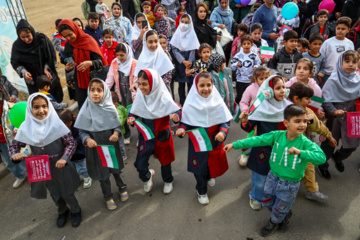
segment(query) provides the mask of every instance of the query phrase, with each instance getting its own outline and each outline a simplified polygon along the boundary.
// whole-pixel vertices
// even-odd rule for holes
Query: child
[[[170,94],[162,80],[159,73],[151,69],[144,69],[139,72],[138,78],[139,84],[138,93],[130,111],[131,114],[127,121],[129,125],[133,125],[134,118],[141,118],[142,123],[154,134],[154,138],[150,139],[146,141],[143,135],[139,133],[138,142],[138,153],[134,165],[139,173],[139,177],[144,183],[144,190],[146,193],[150,192],[153,186],[153,178],[155,171],[148,168],[150,156],[154,154],[161,164],[161,173],[164,183],[163,194],[170,194],[173,190],[173,177],[171,168],[171,164],[175,159],[175,155],[173,139],[170,129],[170,118],[175,122],[180,121],[181,116],[181,112],[178,106],[172,99]]]
[[[81,209],[77,200],[74,194],[76,190],[80,185],[80,181],[75,169],[72,164],[67,164],[74,154],[76,147],[76,142],[72,136],[70,131],[59,118],[48,97],[41,93],[35,93],[30,95],[27,104],[25,121],[21,125],[12,143],[9,148],[9,152],[13,161],[18,162],[25,157],[19,150],[29,144],[33,156],[42,155],[48,155],[50,163],[51,180],[36,182],[31,183],[31,197],[39,199],[47,199],[47,190],[50,192],[51,196],[58,208],[57,226],[60,228],[66,224],[69,213],[71,211],[71,223],[73,227],[79,226],[81,221]]]
[[[143,45],[143,37],[145,33],[149,30],[151,30],[151,28],[147,19],[146,15],[145,15],[142,13],[137,13],[134,18],[135,19],[135,23],[132,29],[131,44],[132,49],[134,52],[134,58],[137,59],[138,59],[142,51]],[[142,26],[142,22],[146,20],[147,22],[147,26],[143,27]]]
[[[107,60],[108,63],[111,63],[116,57],[116,50],[115,50],[118,44],[115,40],[114,42],[114,32],[110,29],[105,29],[102,34],[103,38],[105,43],[100,48],[104,55]]]
[[[51,85],[51,80],[45,75],[41,75],[36,78],[36,85],[38,89],[39,92],[42,93],[48,97],[54,108],[54,109],[58,111],[63,109],[67,107],[68,105],[65,103],[58,103],[57,101],[49,92]]]
[[[61,34],[60,35],[58,31],[59,23],[63,20],[61,19],[57,19],[55,22],[56,32],[51,35],[52,37],[52,42],[55,48],[59,53],[60,56],[63,60],[65,57],[64,52],[65,48],[65,44],[67,41]]]
[[[84,32],[88,34],[94,38],[101,47],[103,43],[103,39],[102,37],[103,31],[99,26],[99,17],[97,13],[95,12],[90,12],[89,15],[88,24],[85,28]]]
[[[178,91],[179,96],[180,100],[180,104],[182,107],[186,99],[185,86],[187,84],[187,93],[189,93],[191,87],[193,82],[193,76],[186,76],[186,69],[190,69],[195,62],[195,54],[200,45],[198,40],[194,29],[192,20],[190,15],[184,14],[181,18],[180,28],[177,29],[170,43],[172,47],[172,51],[175,58],[174,62],[176,71],[175,80],[179,84]]]
[[[336,22],[336,36],[328,39],[324,42],[320,49],[320,54],[324,55],[325,61],[325,65],[324,69],[325,75],[322,79],[322,83],[319,87],[323,87],[327,80],[330,76],[337,65],[338,60],[340,55],[344,52],[348,50],[354,50],[354,44],[350,40],[345,37],[349,31],[351,26],[351,19],[348,17],[340,17]]]
[[[104,2],[103,0],[97,0],[98,3],[95,8],[96,13],[99,14],[100,18],[100,27],[102,30],[105,23],[106,20],[104,12],[110,12],[110,11],[107,6]]]
[[[261,38],[263,31],[262,25],[259,23],[255,23],[251,26],[250,30],[251,36],[253,39],[254,44],[253,45],[251,48],[251,51],[256,54],[260,56],[260,48],[261,46],[265,46],[268,47],[268,45],[267,41]],[[261,57],[260,58],[260,59],[262,63],[263,64],[267,63],[269,59]]]
[[[151,10],[151,3],[149,1],[145,1],[141,4],[143,11],[143,12],[145,15],[146,16],[151,28],[154,27],[155,23],[156,20],[157,22],[157,18]]]
[[[185,131],[197,128],[204,128],[210,140],[213,149],[212,151],[196,152],[193,144],[189,137],[188,162],[188,171],[193,173],[197,183],[196,187],[199,203],[205,205],[209,204],[209,199],[207,193],[207,185],[211,186],[215,186],[215,178],[224,174],[228,169],[228,164],[225,152],[223,150],[224,142],[228,133],[232,117],[220,95],[217,90],[213,86],[213,82],[210,74],[206,72],[202,72],[196,76],[194,82],[195,86],[191,88],[188,96],[185,102],[182,114],[183,118],[177,131],[176,136],[185,137]]]
[[[182,5],[181,4],[178,8],[177,13],[178,11],[178,16],[177,16],[175,21],[176,23],[176,27],[177,29],[180,23],[180,19],[183,14],[186,14],[186,10],[184,6]]]
[[[301,54],[303,54],[307,52],[308,52],[309,42],[306,38],[300,38],[297,43],[296,48]]]
[[[264,135],[242,140],[226,145],[224,149],[227,152],[233,148],[237,149],[270,145],[273,149],[269,160],[271,170],[267,176],[262,201],[264,207],[268,208],[271,212],[271,216],[269,222],[261,229],[260,234],[265,237],[270,235],[278,229],[284,231],[288,228],[289,220],[292,214],[291,208],[295,200],[299,189],[300,181],[304,174],[308,161],[316,165],[325,162],[325,155],[321,149],[314,143],[309,140],[302,134],[306,128],[308,119],[307,120],[306,110],[300,106],[294,105],[290,105],[284,109],[284,124],[288,130],[284,131],[273,131]]]
[[[211,62],[210,60],[211,52],[213,49],[210,45],[206,43],[201,43],[198,51],[200,58],[201,59],[197,60],[193,66],[193,69],[189,70],[186,70],[187,76],[190,74],[191,74],[194,76],[201,72],[206,71],[210,71],[211,69]]]
[[[232,48],[231,52],[233,58],[239,50],[240,52],[241,44],[241,38],[248,32],[248,28],[246,24],[242,23],[240,24],[238,24],[236,28],[237,32],[237,36],[234,40],[232,44]]]
[[[280,74],[282,76],[287,80],[294,76],[295,72],[295,65],[299,59],[303,58],[302,54],[296,49],[296,47],[298,40],[298,35],[294,30],[290,30],[284,33],[284,48],[283,48],[273,56],[273,58],[269,61],[268,66],[272,71],[272,73]]]
[[[167,18],[164,17],[164,6],[160,4],[157,4],[155,8],[155,13],[159,16],[157,22],[155,22],[154,27],[158,34],[166,36],[168,38],[171,30],[170,28],[170,24]]]
[[[342,161],[349,157],[356,149],[359,145],[360,138],[351,138],[347,137],[347,119],[344,115],[348,112],[357,112],[355,103],[356,99],[360,97],[360,77],[355,73],[359,59],[359,55],[355,51],[349,50],[340,55],[337,62],[336,68],[331,75],[323,88],[323,97],[325,101],[323,104],[328,121],[327,122],[327,126],[338,143],[341,138],[342,147],[334,152],[335,148],[329,145],[327,140],[321,144],[321,148],[325,152],[327,162],[331,157],[335,163],[335,167],[339,172],[343,172],[345,168]],[[329,165],[326,161],[323,165],[318,166],[318,169],[322,177],[330,181],[331,176],[328,170]]]
[[[95,78],[90,81],[88,91],[88,96],[78,115],[74,126],[79,129],[80,138],[86,147],[86,163],[89,175],[94,180],[99,180],[106,205],[108,210],[115,210],[117,206],[113,199],[113,195],[111,191],[110,174],[114,176],[120,195],[120,201],[124,202],[128,200],[129,197],[123,175],[124,162],[123,161],[119,143],[119,138],[121,138],[121,124],[116,110],[111,98],[111,94],[110,91],[102,80]],[[100,145],[107,145],[114,146],[116,158],[119,169],[104,167],[100,159],[98,151],[96,147]]]
[[[75,24],[82,30],[84,30],[84,26],[82,21],[78,18],[74,18],[72,19]]]
[[[334,36],[334,33],[330,26],[329,26],[327,22],[329,18],[329,14],[328,10],[324,9],[321,9],[316,15],[317,23],[316,23],[305,30],[304,34],[304,38],[309,39],[313,33],[318,33],[322,35],[324,40],[326,40]]]
[[[169,54],[168,47],[169,49],[171,48],[167,46],[169,46],[168,38],[164,35],[159,35],[159,42],[161,47],[166,54],[172,63],[172,58],[170,52]]]
[[[125,133],[125,131],[126,121],[128,117],[128,113],[126,108],[120,104],[118,103],[120,102],[117,93],[116,93],[112,91],[111,94],[112,100],[118,113],[119,118],[121,123],[121,130],[122,130],[121,134],[124,135]],[[123,141],[122,143],[122,139],[121,138],[119,142],[122,153],[123,159],[125,162],[127,158],[126,153],[125,147]]]
[[[325,63],[325,57],[319,51],[324,41],[322,35],[318,33],[313,33],[315,34],[312,34],[309,40],[309,42],[310,50],[302,55],[304,56],[302,57],[310,59],[313,62],[314,66],[313,73],[313,77],[316,82],[320,86],[322,82],[322,78],[324,77],[325,71],[324,73]]]
[[[253,73],[253,69],[261,65],[261,61],[259,57],[255,53],[251,52],[251,48],[253,45],[253,38],[249,35],[245,35],[241,40],[241,44],[242,50],[238,53],[235,56],[231,61],[231,70],[236,72],[236,91],[237,95],[235,101],[237,103],[239,103],[245,90],[250,84],[250,78]]]
[[[118,96],[120,104],[125,108],[133,103],[136,93],[135,91],[130,91],[131,86],[137,81],[137,77],[134,74],[137,65],[137,61],[132,58],[132,52],[130,47],[127,44],[121,43],[116,47],[116,53],[117,57],[111,63],[107,77],[105,82],[110,90],[115,83],[115,91]],[[130,142],[131,132],[129,126],[125,124],[124,144],[129,146]]]
[[[174,28],[175,26],[175,20],[177,16],[175,11],[176,7],[177,6],[179,5],[179,1],[177,0],[162,0],[161,3],[162,4],[163,4],[165,8],[164,11],[168,12],[169,15],[168,16],[170,20],[171,18],[174,22]]]
[[[65,110],[59,113],[59,117],[66,126],[70,129],[71,133],[77,144],[76,149],[71,159],[70,159],[74,166],[78,174],[83,181],[84,181],[83,186],[84,189],[90,188],[92,184],[92,180],[89,176],[86,165],[85,164],[85,147],[82,142],[80,138],[79,131],[79,129],[75,128],[74,125],[76,118],[70,110]]]
[[[166,18],[169,22],[170,26],[169,35],[168,34],[169,40],[171,40],[171,39],[174,34],[176,30],[176,27],[175,20],[170,17],[168,17],[168,11],[165,7],[164,12],[164,18]]]

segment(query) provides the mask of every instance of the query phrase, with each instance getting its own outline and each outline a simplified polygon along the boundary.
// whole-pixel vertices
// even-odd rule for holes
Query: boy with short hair
[[[346,34],[350,31],[351,23],[351,19],[348,17],[340,17],[336,22],[336,36],[328,39],[324,42],[320,49],[320,54],[324,55],[325,61],[325,65],[324,69],[325,75],[322,80],[321,88],[330,76],[333,70],[335,69],[338,59],[342,53],[348,50],[354,50],[354,46],[353,42],[346,38]]]
[[[268,62],[268,66],[274,74],[280,75],[287,79],[289,79],[295,76],[295,68],[297,61],[303,57],[301,53],[296,49],[297,43],[299,38],[297,33],[292,30],[288,30],[290,31],[285,32],[283,41],[284,47],[274,55],[272,59]]]
[[[99,15],[95,12],[90,12],[89,15],[88,24],[85,28],[84,32],[88,34],[94,38],[100,46],[103,44],[103,40],[102,37],[103,31],[99,26]]]
[[[52,34],[51,33],[52,38],[52,42],[54,46],[54,47],[59,53],[61,62],[65,57],[64,53],[65,47],[65,45],[67,41],[58,31],[59,23],[63,20],[61,19],[57,19],[55,22],[56,32]]]
[[[109,8],[107,6],[104,2],[103,0],[97,0],[98,3],[95,8],[96,13],[98,13],[100,17],[100,27],[102,30],[104,25],[106,20],[105,17],[104,12],[107,11],[105,12],[110,12]]]
[[[114,32],[110,29],[108,28],[104,30],[102,36],[104,40],[104,44],[100,48],[104,55],[107,60],[107,61],[110,65],[111,63],[116,56],[116,47],[118,44],[118,42],[114,41],[114,36],[115,38]]]
[[[302,55],[304,56],[302,57],[310,59],[314,64],[314,66],[313,73],[314,73],[313,77],[317,82],[319,86],[322,82],[322,78],[323,78],[325,74],[324,70],[325,66],[325,57],[319,51],[323,43],[324,42],[323,37],[320,33],[315,33],[310,36],[309,44],[310,50]]]
[[[303,54],[307,52],[308,52],[309,42],[306,38],[300,38],[298,41],[297,46],[296,44],[296,49]]]
[[[306,114],[306,110],[302,107],[297,105],[288,105],[284,111],[284,124],[287,129],[286,131],[273,131],[269,133],[237,141],[224,147],[224,151],[228,152],[233,148],[238,149],[269,145],[272,146],[272,153],[269,161],[270,165],[270,170],[267,176],[264,191],[262,205],[271,211],[271,216],[269,222],[260,230],[260,234],[265,237],[268,236],[277,230],[284,231],[288,229],[289,219],[292,215],[291,207],[295,201],[299,188],[301,179],[304,177],[304,173],[309,161],[315,165],[323,164],[326,160],[326,156],[319,146],[312,142],[302,134],[306,130],[308,118]]]
[[[151,3],[149,1],[145,1],[141,4],[143,11],[143,12],[146,16],[148,21],[151,28],[154,27],[155,21],[157,21],[157,18],[151,10]]]
[[[315,33],[319,33],[323,36],[324,40],[325,40],[334,36],[334,34],[333,30],[329,27],[327,23],[329,18],[329,14],[328,10],[324,9],[323,9],[319,11],[318,12],[316,16],[317,23],[316,23],[305,30],[304,37],[304,38],[309,39],[310,39],[311,35]]]
[[[58,103],[57,101],[49,92],[51,85],[51,80],[45,75],[41,75],[36,78],[36,85],[38,89],[39,93],[42,93],[46,95],[49,99],[53,106],[55,110],[62,110],[68,106],[66,103]]]

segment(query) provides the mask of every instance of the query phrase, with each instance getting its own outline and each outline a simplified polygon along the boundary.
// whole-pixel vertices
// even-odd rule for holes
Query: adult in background
[[[242,19],[248,14],[250,10],[253,5],[247,5],[235,3],[237,2],[235,0],[231,0],[230,2],[230,6],[234,14],[234,19],[237,23],[241,23]]]
[[[267,41],[269,46],[272,47],[275,43],[275,42],[280,36],[277,32],[277,22],[278,10],[276,6],[274,6],[274,0],[265,0],[263,5],[256,10],[254,16],[252,24],[257,23],[261,23],[263,28],[262,38],[266,40]]]
[[[78,101],[79,109],[80,109],[87,97],[87,91],[90,80],[90,71],[99,69],[104,65],[108,65],[106,60],[101,51],[99,46],[93,37],[83,32],[83,30],[70,19],[67,19],[60,22],[59,27],[59,33],[69,41],[65,45],[65,58],[72,58],[75,62],[68,62],[65,67],[66,72],[74,71],[75,87],[75,100]]]
[[[208,43],[212,48],[215,48],[217,40],[217,32],[211,26],[207,18],[208,10],[207,5],[203,3],[199,3],[196,9],[196,13],[194,21],[194,29],[200,44],[204,43]]]
[[[129,45],[131,44],[131,39],[132,25],[129,19],[123,16],[122,13],[122,5],[119,3],[114,2],[111,7],[112,15],[112,17],[105,22],[104,29],[110,28],[110,29],[114,31],[115,36],[115,40],[119,43],[121,42],[126,43]]]
[[[349,0],[344,3],[346,4],[344,4],[341,12],[341,16],[346,16],[352,19],[352,24],[356,23],[360,16],[360,0]]]
[[[135,5],[133,0],[121,0],[121,2],[120,2],[122,6],[123,12],[123,16],[128,18],[131,22],[132,23],[134,22],[134,18],[136,13],[135,9]],[[119,2],[119,0],[116,0],[116,2]]]
[[[57,62],[55,50],[53,44],[48,38],[48,37],[41,33],[36,33],[33,27],[25,20],[21,19],[16,27],[18,38],[13,44],[11,56],[11,63],[13,68],[15,69],[19,76],[24,78],[30,95],[38,91],[36,84],[36,78],[41,75],[46,75],[52,82],[50,92],[58,102],[62,102],[63,98],[63,93],[59,78],[57,74],[56,67]]]

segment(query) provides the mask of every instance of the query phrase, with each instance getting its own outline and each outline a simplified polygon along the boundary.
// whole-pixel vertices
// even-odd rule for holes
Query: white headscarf
[[[284,101],[279,101],[274,98],[274,92],[272,84],[274,78],[280,76],[272,75],[265,80],[260,87],[257,95],[258,97],[260,93],[266,96],[260,105],[254,111],[248,118],[250,120],[262,121],[267,122],[282,122],[284,119],[284,110],[287,106],[293,104],[286,99],[290,90],[286,88],[286,93]],[[272,92],[272,94],[268,93]]]
[[[14,139],[21,142],[32,146],[39,147],[43,147],[53,142],[63,136],[69,133],[70,131],[66,126],[60,119],[48,97],[44,94],[40,93],[34,93],[30,95],[27,102],[26,115],[25,121],[22,123]],[[48,113],[45,119],[40,120],[35,117],[32,113],[32,103],[33,99],[38,96],[42,96],[47,101],[48,107]]]
[[[141,69],[144,70],[149,80],[150,89],[150,93],[144,96],[139,88],[138,88],[136,97],[132,105],[131,110],[131,114],[148,119],[158,119],[169,115],[179,110],[179,106],[173,100],[170,93],[166,87],[161,77],[158,72],[152,69]]]
[[[136,23],[136,19],[139,17],[144,17],[147,22],[148,30],[152,30],[152,28],[151,28],[146,15],[142,13],[137,13],[134,18],[135,23],[134,24],[132,28],[132,32],[131,41],[134,40],[138,39],[141,31],[141,29],[139,29]],[[142,16],[137,16],[140,15]]]
[[[153,52],[152,51],[148,49],[146,42],[146,37],[150,31],[148,31],[144,34],[143,41],[143,48],[138,60],[134,75],[137,76],[140,71],[140,70],[149,68],[150,69],[156,70],[160,75],[161,76],[167,73],[173,69],[174,67],[172,63],[169,58],[160,45],[160,42],[158,42],[158,46],[156,50]]]
[[[202,97],[199,93],[197,87],[199,73],[194,79],[194,83],[185,101],[184,106],[182,112],[182,119],[181,121],[192,126],[203,127],[209,127],[228,122],[232,119],[232,116],[224,101],[215,87],[213,86],[211,94],[206,98]]]
[[[118,113],[112,101],[111,93],[109,89],[103,81],[100,82],[103,84],[104,93],[103,98],[99,103],[94,103],[90,98],[90,93],[89,95],[91,85],[94,80],[89,82],[88,92],[88,96],[80,110],[78,116],[74,125],[76,128],[91,132],[98,132],[107,130],[114,129],[121,126],[121,123],[118,116]]]
[[[129,45],[128,45],[124,43],[118,43],[124,45],[126,49],[126,52],[127,56],[125,62],[121,62],[118,58],[116,58],[118,63],[119,69],[120,72],[124,73],[125,78],[126,77],[130,75],[131,67],[132,65],[133,53]]]
[[[177,48],[181,51],[186,51],[195,50],[199,49],[200,44],[198,40],[197,36],[195,32],[191,16],[187,14],[183,14],[181,18],[180,19],[180,24],[176,31],[175,32],[171,40],[170,44]],[[183,31],[182,28],[184,24],[182,22],[181,24],[181,19],[185,17],[189,17],[190,20],[189,27],[186,31]]]

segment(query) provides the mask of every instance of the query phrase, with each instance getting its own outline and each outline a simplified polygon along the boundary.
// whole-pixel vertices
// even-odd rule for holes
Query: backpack
[[[360,49],[360,25],[355,28],[354,28],[348,33],[346,37],[354,43],[355,49],[356,51],[359,47]]]

